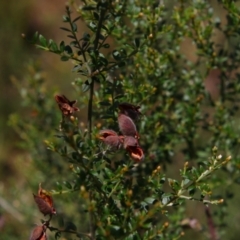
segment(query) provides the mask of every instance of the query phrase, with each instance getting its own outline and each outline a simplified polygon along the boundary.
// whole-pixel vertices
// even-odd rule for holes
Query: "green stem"
[[[93,104],[94,88],[94,84],[95,78],[94,75],[91,79],[89,95],[88,108],[88,137],[91,142],[92,135],[91,137],[92,131],[92,116]],[[96,32],[96,35],[94,41],[94,52],[96,53],[98,49],[98,42],[99,42],[102,25],[104,18],[104,17],[106,10],[104,9],[105,10],[101,10],[100,15]],[[89,213],[90,223],[90,230],[92,239],[95,239],[95,232],[96,226],[93,212],[90,211]],[[91,74],[97,70],[97,66],[96,62],[92,58],[94,66],[91,70]],[[91,203],[93,199],[93,195],[91,191],[90,190],[89,199],[90,203]]]

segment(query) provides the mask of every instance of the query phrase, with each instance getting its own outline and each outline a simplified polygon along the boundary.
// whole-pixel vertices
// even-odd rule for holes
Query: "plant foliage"
[[[238,68],[240,62],[239,33],[239,10],[233,1],[218,1],[216,4],[225,10],[226,20],[219,16],[209,1],[123,1],[108,0],[92,1],[85,0],[80,3],[74,1],[66,7],[62,29],[69,40],[58,43],[36,32],[31,42],[38,48],[58,55],[61,61],[71,61],[73,65],[72,71],[76,77],[73,84],[77,94],[77,102],[62,95],[57,95],[55,104],[52,92],[42,90],[39,72],[28,81],[24,101],[30,110],[36,114],[32,117],[23,118],[13,115],[10,120],[27,144],[28,148],[44,166],[39,165],[50,183],[57,182],[56,188],[46,195],[38,196],[40,202],[45,201],[45,196],[51,196],[55,201],[65,195],[69,196],[61,206],[63,212],[67,203],[72,205],[74,210],[55,216],[50,212],[50,219],[42,221],[42,225],[36,227],[43,240],[47,238],[48,231],[54,232],[56,239],[66,236],[81,239],[176,239],[183,237],[185,225],[196,231],[202,228],[199,222],[206,226],[210,239],[216,239],[223,231],[225,208],[216,207],[216,216],[211,215],[212,204],[221,204],[225,207],[231,193],[229,187],[239,182],[239,164],[240,158],[238,153],[239,131],[237,120],[239,103],[240,79]],[[187,216],[185,210],[189,201],[198,201],[202,207],[202,212],[206,211],[207,222],[202,222],[198,215]],[[142,113],[136,120],[127,113],[121,114],[125,105]],[[83,117],[85,106],[87,110],[87,124],[81,124],[75,113],[79,108]],[[136,148],[140,148],[144,157],[137,161],[132,156]],[[121,142],[120,134],[137,140]],[[118,149],[122,143],[128,151]],[[87,30],[82,32],[82,24],[86,24]],[[31,240],[36,239],[33,231]],[[124,125],[122,121],[129,122]]]

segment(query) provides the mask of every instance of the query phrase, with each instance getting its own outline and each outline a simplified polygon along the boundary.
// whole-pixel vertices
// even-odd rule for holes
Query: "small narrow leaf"
[[[63,16],[63,22],[69,22],[69,17],[64,15]]]
[[[95,20],[99,20],[99,16],[97,12],[93,12],[93,15]]]
[[[47,47],[47,41],[45,37],[43,37],[40,33],[39,38],[39,42],[40,42],[42,46]]]
[[[60,45],[59,46],[61,52],[63,52],[65,47],[65,45],[64,41],[61,41]]]
[[[69,45],[68,45],[66,45],[64,49],[70,56],[73,52],[72,49]]]
[[[69,57],[64,55],[65,56],[61,56],[61,61],[68,61],[69,59]]]
[[[68,32],[71,32],[71,30],[67,28],[63,27],[60,27],[60,29]]]
[[[82,91],[85,92],[89,90],[90,86],[87,80],[82,86]]]
[[[97,9],[96,8],[96,5],[92,5],[94,4],[90,5],[83,6],[82,10],[88,11],[93,10]]]
[[[80,16],[78,17],[77,17],[72,21],[73,23],[77,21],[82,17]]]
[[[76,23],[73,23],[72,26],[72,30],[75,32],[77,32],[77,27]]]

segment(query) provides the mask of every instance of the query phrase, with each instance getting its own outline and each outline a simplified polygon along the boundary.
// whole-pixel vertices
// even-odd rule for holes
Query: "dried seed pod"
[[[47,240],[46,231],[46,227],[47,226],[43,225],[38,226],[40,225],[36,226],[33,230],[29,239],[30,240]]]
[[[50,206],[48,202],[47,202],[42,198],[39,196],[33,194],[34,198],[35,201],[38,207],[40,212],[44,214],[45,215],[43,216],[48,215],[56,214],[56,212],[54,208]]]
[[[135,147],[139,146],[137,139],[131,136],[125,136],[124,139],[124,143],[123,145],[125,149],[129,147]]]
[[[139,137],[138,133],[137,132],[136,127],[132,119],[129,117],[125,115],[120,113],[118,116],[118,120],[119,128],[121,132],[124,136],[130,136],[134,137],[138,139]]]
[[[131,158],[136,162],[141,162],[144,158],[144,154],[142,149],[140,149],[142,148],[138,146],[136,147],[128,146],[126,150],[127,150]]]
[[[35,201],[38,207],[40,212],[41,212],[45,215],[51,215],[56,214],[56,211],[54,207],[53,206],[53,200],[50,194],[46,192],[46,191],[42,189],[41,184],[39,184],[39,186],[38,195],[33,194],[34,198]]]
[[[132,120],[136,121],[141,117],[142,113],[139,111],[140,107],[141,106],[137,106],[129,103],[120,103],[118,107],[119,108],[121,113],[126,115],[130,117]]]
[[[71,116],[75,111],[79,111],[79,108],[72,106],[77,102],[76,100],[70,101],[66,96],[62,95],[57,95],[56,94],[55,99],[60,109],[64,116]]]

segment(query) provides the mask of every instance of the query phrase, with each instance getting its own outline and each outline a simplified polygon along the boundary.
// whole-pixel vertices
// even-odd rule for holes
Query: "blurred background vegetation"
[[[36,211],[34,214],[32,193],[38,190],[33,188],[29,182],[32,173],[36,174],[36,182],[43,178],[31,160],[29,155],[19,147],[19,137],[13,129],[8,125],[9,114],[15,112],[20,112],[21,105],[19,92],[13,82],[17,79],[21,79],[33,70],[29,69],[29,63],[33,61],[44,70],[43,75],[47,78],[46,87],[58,85],[58,88],[66,89],[66,93],[71,87],[65,79],[72,81],[73,75],[69,69],[69,65],[60,61],[58,57],[50,54],[46,54],[38,50],[21,37],[23,33],[29,36],[33,35],[37,30],[52,39],[61,39],[62,32],[58,27],[61,23],[66,1],[60,0],[46,1],[48,0],[38,1],[24,0],[20,2],[11,1],[1,1],[0,6],[0,20],[1,24],[0,39],[2,46],[0,49],[0,66],[1,96],[0,107],[1,111],[0,120],[0,200],[0,239],[12,240],[17,239],[28,239],[31,230],[34,224],[39,222],[39,216]],[[26,113],[21,112],[22,116]]]
[[[57,55],[49,54],[36,49],[21,37],[22,32],[28,36],[33,35],[37,31],[44,35],[45,37],[54,39],[57,41],[64,40],[65,34],[59,29],[65,9],[64,10],[65,0],[39,1],[22,0],[20,4],[10,0],[10,1],[0,1],[0,19],[1,25],[0,38],[1,42],[0,55],[0,65],[1,96],[0,107],[1,111],[0,120],[0,129],[1,133],[0,146],[0,238],[7,240],[27,239],[34,222],[39,223],[39,214],[30,195],[37,190],[37,184],[42,181],[47,184],[46,177],[49,176],[49,186],[51,182],[51,176],[38,170],[37,163],[34,164],[29,154],[19,147],[19,137],[8,124],[9,114],[15,112],[19,112],[24,115],[26,112],[21,112],[20,97],[16,87],[14,85],[15,79],[22,79],[28,72],[33,73],[33,69],[29,68],[29,64],[32,60],[44,70],[42,74],[47,81],[44,87],[51,89],[48,94],[54,96],[54,93],[63,91],[66,96],[69,91],[72,95],[73,90],[70,83],[74,80],[75,76],[70,70],[72,66],[71,63],[61,62]],[[231,192],[235,193],[228,210],[225,221],[227,225],[225,229],[227,235],[221,239],[237,239],[240,232],[238,225],[240,220],[239,203],[240,199],[239,188],[237,185],[231,187]],[[218,91],[216,86],[218,70],[213,70],[206,81],[206,86],[213,97],[218,98]],[[191,44],[191,39],[186,39],[181,46],[181,52],[185,55],[188,60],[195,61],[196,57],[195,47]],[[188,204],[187,214],[190,218],[193,213],[201,219],[205,218],[202,207],[197,203],[192,202]],[[226,11],[219,5],[217,1],[210,1],[216,15],[226,22]],[[193,231],[182,238],[188,239],[192,239],[193,235],[197,239],[204,239],[207,237]],[[226,40],[220,33],[215,35],[215,41],[221,43]],[[182,163],[178,162],[170,175],[174,176],[178,171]],[[168,1],[166,4],[170,7],[174,5],[174,1]],[[71,207],[69,205],[69,211],[75,211]],[[33,172],[35,177],[34,182],[32,179]],[[72,200],[61,199],[64,202]],[[233,41],[239,41],[239,39],[233,39]],[[75,99],[74,92],[72,99]],[[219,206],[225,208],[228,206]],[[45,171],[48,171],[47,166]]]

